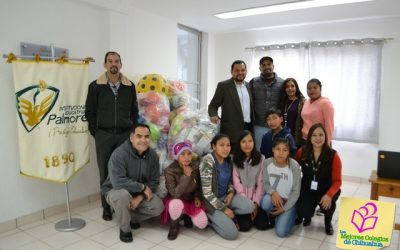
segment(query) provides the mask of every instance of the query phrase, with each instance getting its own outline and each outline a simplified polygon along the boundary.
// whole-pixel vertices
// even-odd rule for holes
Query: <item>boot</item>
[[[311,218],[304,218],[303,225],[303,226],[307,227],[305,226],[310,226],[311,222]]]
[[[333,235],[334,232],[333,227],[331,223],[332,219],[332,215],[330,215],[326,213],[325,214],[324,221],[325,227],[325,231],[327,235]]]
[[[101,195],[101,201],[103,209],[103,214],[102,216],[103,220],[107,221],[111,221],[112,219],[112,214],[110,205],[107,203],[104,195]]]
[[[175,240],[177,237],[179,233],[179,227],[180,227],[179,223],[179,219],[177,220],[171,220],[170,223],[170,227],[168,235],[168,239],[171,240]]]
[[[191,228],[193,227],[193,223],[190,217],[191,216],[189,216],[185,214],[181,217],[183,217],[184,225],[186,228]]]

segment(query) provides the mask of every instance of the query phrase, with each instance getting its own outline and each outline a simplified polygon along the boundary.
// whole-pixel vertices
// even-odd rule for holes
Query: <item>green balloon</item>
[[[158,126],[156,124],[152,123],[148,123],[148,125],[150,129],[151,135],[150,133],[150,138],[152,142],[156,142],[160,137],[160,130]]]

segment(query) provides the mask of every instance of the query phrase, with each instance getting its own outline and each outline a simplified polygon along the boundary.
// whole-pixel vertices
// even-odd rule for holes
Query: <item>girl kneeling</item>
[[[296,217],[296,209],[295,205],[299,197],[300,192],[301,172],[298,163],[289,157],[290,151],[290,146],[288,140],[284,138],[275,138],[273,149],[273,157],[266,160],[266,167],[264,171],[264,182],[263,186],[265,194],[261,201],[261,208],[268,213],[270,218],[275,216],[275,231],[278,237],[286,237],[291,233]]]
[[[224,239],[233,240],[238,237],[238,226],[235,218],[235,214],[249,214],[253,212],[255,208],[253,202],[246,197],[239,195],[235,195],[234,188],[232,182],[232,165],[229,154],[231,149],[229,137],[223,134],[218,134],[211,140],[212,153],[208,154],[202,158],[200,166],[200,172],[202,189],[207,209],[207,215],[214,230]]]

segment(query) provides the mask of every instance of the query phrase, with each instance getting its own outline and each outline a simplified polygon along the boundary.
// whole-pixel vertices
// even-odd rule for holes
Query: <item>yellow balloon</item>
[[[165,78],[162,75],[158,74],[147,74],[139,80],[139,81],[136,88],[137,93],[146,93],[150,91],[154,91],[159,93],[162,94],[167,94],[168,90],[167,86],[167,82]]]

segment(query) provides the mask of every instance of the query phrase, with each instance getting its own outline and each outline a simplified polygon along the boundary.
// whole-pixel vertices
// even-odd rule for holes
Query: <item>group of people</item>
[[[224,239],[235,240],[240,231],[247,231],[254,227],[260,230],[274,228],[278,237],[287,237],[295,224],[309,225],[318,204],[325,216],[325,230],[328,235],[333,235],[332,219],[340,193],[341,179],[341,161],[336,151],[331,148],[333,128],[333,107],[327,98],[321,97],[321,83],[316,79],[310,80],[306,88],[310,98],[306,102],[295,79],[289,78],[284,81],[275,74],[272,57],[265,57],[260,60],[261,75],[249,83],[245,82],[247,69],[244,61],[235,61],[231,67],[232,78],[218,84],[215,94],[208,108],[211,122],[221,122],[220,131],[211,141],[212,153],[194,158],[191,141],[181,141],[170,147],[174,160],[164,171],[167,196],[162,198],[156,194],[160,179],[160,168],[157,153],[150,146],[150,129],[148,125],[137,123],[138,109],[135,87],[120,71],[122,64],[120,54],[111,51],[106,53],[104,63],[106,72],[89,85],[85,114],[89,123],[89,130],[96,143],[97,162],[100,174],[101,197],[104,220],[115,220],[120,228],[120,241],[127,242],[133,241],[132,230],[140,227],[140,221],[161,215],[161,223],[169,224],[168,240],[173,240],[178,237],[181,219],[185,227],[197,227],[202,229],[209,225]],[[222,111],[219,119],[218,110],[221,106]]]
[[[340,194],[341,180],[341,161],[337,152],[331,148],[334,128],[334,107],[328,98],[321,96],[322,82],[314,78],[309,80],[307,84],[307,101],[301,92],[297,81],[293,78],[281,79],[274,71],[274,66],[272,57],[265,56],[259,60],[260,76],[254,77],[250,82],[246,82],[247,67],[245,62],[241,60],[234,61],[231,66],[231,78],[218,83],[215,93],[208,107],[211,122],[220,123],[220,132],[230,137],[234,158],[243,154],[241,133],[245,130],[254,131],[255,152],[260,152],[263,157],[262,192],[264,196],[254,204],[261,205],[261,210],[266,211],[268,216],[262,221],[269,221],[270,225],[274,225],[278,236],[287,236],[294,224],[310,225],[315,209],[319,205],[321,213],[325,214],[325,230],[328,235],[333,235],[332,217],[336,207],[335,204]],[[245,180],[237,178],[237,167],[233,166],[234,183],[249,183],[248,174],[255,171],[255,167],[239,173],[247,173]],[[258,179],[253,177],[251,181],[254,187],[261,187],[257,184]],[[256,211],[251,218],[255,225],[259,225],[256,219]],[[236,192],[241,193],[242,188],[238,187]],[[221,107],[220,116],[217,114]]]

